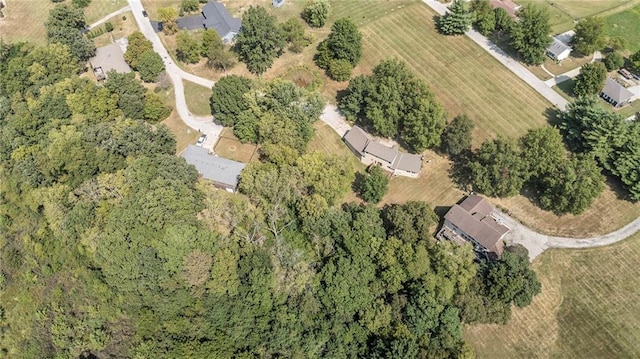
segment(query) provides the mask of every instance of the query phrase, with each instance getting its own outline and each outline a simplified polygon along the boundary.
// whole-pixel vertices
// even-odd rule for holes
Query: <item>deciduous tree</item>
[[[356,25],[349,18],[340,18],[332,26],[332,30],[327,39],[318,45],[318,51],[315,58],[316,64],[321,68],[328,69],[332,61],[337,60],[343,60],[348,61],[353,67],[359,62],[362,52],[362,36],[358,30]]]
[[[165,70],[165,66],[163,61],[159,54],[154,51],[148,51],[143,53],[142,53],[137,62],[138,67],[138,71],[142,80],[146,82],[156,82],[158,78],[159,74]]]
[[[246,93],[251,89],[252,83],[250,79],[235,75],[228,75],[220,79],[212,89],[211,104],[212,113],[216,122],[224,126],[229,127],[234,126],[240,114],[249,108],[244,98]]]
[[[153,51],[153,47],[151,42],[139,31],[136,31],[127,37],[128,42],[127,49],[124,55],[124,57],[128,64],[134,69],[138,70],[138,61],[141,55],[149,51]]]
[[[187,31],[183,30],[184,31],[180,31],[176,37],[177,46],[176,51],[177,58],[181,61],[188,63],[196,63],[200,61],[201,57],[201,46],[193,36]]]
[[[375,204],[382,200],[388,189],[388,184],[389,180],[387,175],[380,166],[372,166],[367,169],[366,174],[362,175],[358,184],[357,183],[358,190],[358,194],[364,201]]]
[[[178,15],[176,10],[172,7],[167,7],[163,8],[159,8],[157,11],[158,17],[162,24],[162,29],[165,34],[170,35],[175,34],[178,30],[176,20]]]
[[[181,7],[182,10],[186,12],[193,12],[198,10],[199,8],[199,4],[198,0],[182,0]]]
[[[518,150],[514,142],[504,138],[500,137],[492,141],[485,141],[475,153],[473,159],[469,165],[472,175],[473,185],[477,190],[490,196],[501,197],[507,197],[515,195],[521,190],[526,180],[528,180],[527,166],[522,160]]]
[[[487,0],[473,0],[470,6],[470,10],[474,16],[474,24],[478,29],[481,34],[488,36],[495,30],[496,24],[496,17],[490,2]]]
[[[636,73],[640,73],[640,50],[636,52],[629,57],[629,60],[632,70],[636,72]]]
[[[249,71],[255,74],[262,74],[272,65],[274,61],[281,53],[286,43],[284,37],[280,28],[277,24],[275,16],[269,14],[265,8],[260,6],[255,7],[251,6],[243,15],[242,22],[242,28],[240,32],[236,37],[235,51],[238,53],[240,60],[246,64]]]
[[[601,62],[593,62],[595,63],[584,64],[580,70],[580,74],[576,77],[573,92],[578,96],[585,96],[599,93],[602,89],[606,77],[607,71],[605,65]]]
[[[309,26],[318,28],[324,26],[329,15],[330,10],[330,6],[327,0],[312,0],[307,2],[302,12],[301,16],[309,25]]]
[[[518,21],[514,23],[511,32],[511,43],[514,48],[522,58],[525,63],[533,65],[541,64],[544,60],[546,47],[551,43],[549,17],[548,10],[544,7],[533,4],[525,4],[522,9],[518,11]]]
[[[449,155],[454,157],[460,155],[465,151],[471,149],[472,137],[474,126],[473,122],[469,118],[468,116],[463,114],[455,117],[446,127],[442,134],[441,147],[442,151]]]
[[[608,71],[614,71],[620,69],[624,64],[624,59],[622,55],[616,51],[612,51],[605,54],[603,61],[602,61]]]
[[[571,42],[574,51],[582,55],[589,55],[598,50],[602,49],[605,45],[605,35],[604,31],[605,25],[604,19],[597,17],[588,17],[576,23],[575,30],[575,34]]]

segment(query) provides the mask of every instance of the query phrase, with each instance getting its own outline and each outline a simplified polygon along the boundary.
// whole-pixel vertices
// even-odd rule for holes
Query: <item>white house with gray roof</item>
[[[190,30],[201,29],[214,29],[218,34],[224,43],[232,42],[234,38],[240,30],[241,26],[241,19],[232,17],[223,4],[215,1],[209,1],[202,9],[201,13],[197,15],[187,16],[179,18],[176,21],[178,28]]]
[[[212,155],[211,155],[207,149],[193,145],[189,145],[181,156],[185,159],[187,163],[193,165],[204,179],[211,180],[216,187],[220,188],[232,193],[236,192],[238,186],[239,176],[246,164]]]
[[[632,101],[634,97],[634,93],[629,90],[615,80],[611,78],[607,78],[603,89],[600,94],[602,98],[616,108],[624,106],[628,104]]]
[[[367,165],[376,164],[395,175],[417,178],[420,173],[422,165],[422,157],[419,155],[405,153],[401,152],[394,148],[389,147],[382,144],[373,138],[358,126],[355,126],[345,134],[343,139],[348,148],[359,158],[361,162]]]
[[[552,43],[546,48],[546,52],[547,56],[556,61],[560,61],[564,60],[568,58],[572,50],[572,48],[558,39],[554,37]]]

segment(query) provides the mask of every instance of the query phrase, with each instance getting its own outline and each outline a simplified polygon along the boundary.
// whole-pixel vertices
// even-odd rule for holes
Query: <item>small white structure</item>
[[[405,153],[401,152],[396,149],[384,145],[374,139],[358,126],[355,126],[345,134],[343,139],[348,148],[357,155],[361,162],[367,165],[377,164],[394,175],[416,178],[419,176],[422,166],[422,157],[419,155]]]
[[[284,5],[285,1],[286,0],[272,0],[272,5],[277,8],[278,8]]]
[[[561,41],[554,37],[552,43],[546,48],[546,52],[547,56],[556,61],[560,61],[564,60],[568,58],[572,50],[572,48]]]

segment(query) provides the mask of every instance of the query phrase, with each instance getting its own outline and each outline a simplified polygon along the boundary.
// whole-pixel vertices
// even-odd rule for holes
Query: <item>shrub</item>
[[[353,67],[349,61],[340,59],[338,60],[334,60],[330,61],[329,66],[327,73],[333,80],[340,81],[346,81],[350,78]]]

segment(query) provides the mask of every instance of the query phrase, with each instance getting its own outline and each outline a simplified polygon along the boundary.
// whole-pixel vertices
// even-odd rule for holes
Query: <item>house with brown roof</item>
[[[422,157],[418,155],[401,152],[394,148],[383,145],[359,127],[355,126],[345,134],[343,139],[348,148],[359,158],[361,162],[367,165],[376,164],[395,175],[410,177],[414,178],[418,177],[422,167]]]
[[[602,98],[616,108],[622,107],[628,104],[632,101],[634,97],[634,93],[629,90],[613,79],[611,78],[607,78],[603,89],[600,94]]]
[[[511,0],[490,0],[490,2],[493,8],[501,8],[505,9],[510,16],[515,19],[517,16],[516,17],[517,11],[522,7]]]
[[[472,194],[459,204],[454,204],[444,217],[444,223],[441,229],[436,236],[439,240],[451,240],[460,244],[467,242],[471,242],[474,246],[476,252],[488,255],[494,258],[499,258],[504,249],[503,238],[510,229],[503,223],[501,218],[496,214],[493,207],[487,200],[482,197]]]

